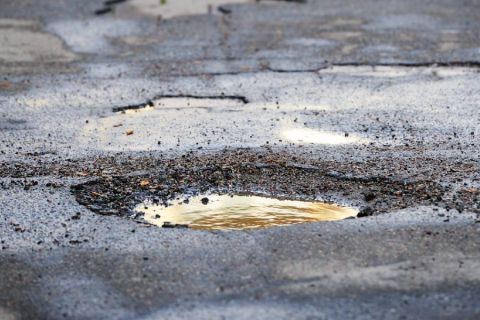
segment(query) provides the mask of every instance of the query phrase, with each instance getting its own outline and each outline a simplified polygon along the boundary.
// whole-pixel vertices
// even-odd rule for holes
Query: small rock
[[[150,181],[148,179],[144,179],[140,181],[140,186],[143,187],[150,185]]]
[[[366,207],[362,209],[361,209],[359,213],[358,212],[357,217],[366,217],[370,216],[374,214],[374,210],[370,207]]]
[[[164,222],[162,226],[162,228],[173,228],[176,226],[170,222]]]
[[[375,199],[376,197],[377,196],[373,193],[368,193],[364,195],[364,197],[365,201],[369,202]]]

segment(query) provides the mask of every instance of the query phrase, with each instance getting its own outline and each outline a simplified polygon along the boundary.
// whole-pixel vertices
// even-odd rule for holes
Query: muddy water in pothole
[[[144,213],[144,219],[149,223],[160,226],[185,225],[192,229],[209,230],[235,230],[263,228],[320,221],[334,221],[357,216],[357,209],[315,201],[311,202],[304,201],[282,200],[258,196],[249,196],[209,195],[192,197],[187,201],[179,202],[167,207],[147,202],[139,204],[135,210]]]

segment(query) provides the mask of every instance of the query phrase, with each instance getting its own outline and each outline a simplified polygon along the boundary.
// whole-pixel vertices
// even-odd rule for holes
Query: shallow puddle
[[[113,112],[120,112],[123,114],[134,114],[139,112],[150,111],[161,108],[161,110],[167,110],[194,109],[231,108],[239,107],[243,106],[246,102],[243,102],[241,98],[220,96],[215,98],[203,97],[162,97],[149,102],[143,105],[139,105],[113,108]]]
[[[217,13],[218,8],[220,5],[242,3],[255,3],[255,0],[132,0],[129,4],[143,14],[149,15],[160,16],[164,19],[168,19],[173,17],[180,16]]]
[[[324,131],[319,131],[314,129],[304,128],[290,128],[282,131],[282,135],[284,139],[290,142],[301,144],[314,144],[335,145],[339,145],[359,143],[364,143],[367,141],[351,134],[345,133],[341,134],[339,133]]]
[[[166,227],[172,227],[176,225],[187,226],[192,229],[211,230],[234,230],[263,228],[320,221],[334,221],[357,216],[357,209],[315,201],[311,202],[304,201],[282,200],[258,196],[248,196],[210,195],[192,197],[187,201],[179,202],[167,207],[160,204],[144,203],[137,206],[136,211],[144,213],[144,219],[151,224]]]

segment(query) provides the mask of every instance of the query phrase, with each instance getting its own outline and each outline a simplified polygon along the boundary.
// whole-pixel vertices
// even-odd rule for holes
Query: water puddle
[[[408,66],[390,66],[335,66],[318,71],[321,75],[342,75],[350,77],[392,78],[400,78],[424,76],[433,76],[442,78],[447,77],[464,76],[478,73],[477,70],[471,68],[454,66],[445,67],[441,66],[421,66],[413,68]]]
[[[120,106],[112,108],[113,114],[97,119],[91,119],[84,127],[80,139],[82,143],[104,149],[120,151],[135,151],[154,150],[160,148],[178,148],[179,146],[191,148],[197,148],[201,146],[207,146],[214,138],[223,139],[226,131],[222,128],[231,113],[240,112],[249,101],[243,96],[221,96],[166,96],[158,97],[150,101],[134,105]],[[207,126],[216,130],[204,130]]]
[[[359,143],[364,143],[368,140],[346,133],[341,134],[333,132],[323,131],[319,131],[314,129],[304,128],[290,128],[282,131],[282,137],[287,141],[299,144],[313,144],[336,145],[352,144]]]
[[[255,3],[255,0],[181,0],[133,0],[128,4],[143,14],[157,16],[167,19],[178,16],[209,14],[217,13],[218,7],[222,5],[233,3],[233,4],[240,3]]]
[[[229,195],[200,195],[181,202],[177,202],[167,207],[149,202],[139,204],[135,210],[144,214],[144,219],[148,222],[157,226],[166,227],[182,226],[202,230],[237,230],[263,228],[320,221],[334,221],[356,216],[358,212],[356,209],[317,201],[303,201],[283,200],[259,196]]]
[[[184,97],[166,96],[148,102],[144,104],[113,108],[113,112],[120,112],[124,114],[134,114],[140,111],[150,111],[156,108],[161,108],[162,110],[166,110],[175,109],[173,110],[201,108],[202,109],[209,109],[218,107],[221,108],[231,108],[240,107],[247,103],[246,97],[226,96],[217,96],[207,97],[209,96],[202,97],[188,96]]]

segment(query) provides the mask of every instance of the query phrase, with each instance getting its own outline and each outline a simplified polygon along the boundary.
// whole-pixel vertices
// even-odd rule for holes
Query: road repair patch
[[[65,48],[63,42],[55,36],[38,30],[38,26],[35,22],[26,20],[4,19],[0,19],[0,62],[12,63],[29,62],[69,62],[76,59],[76,55]]]

